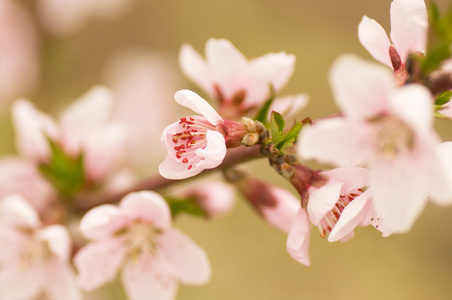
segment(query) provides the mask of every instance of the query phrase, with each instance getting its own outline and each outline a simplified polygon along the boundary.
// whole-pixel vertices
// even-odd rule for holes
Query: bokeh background
[[[206,40],[211,37],[228,39],[247,56],[253,57],[280,51],[295,54],[297,58],[295,73],[281,94],[308,93],[311,101],[298,118],[316,118],[336,112],[327,78],[330,65],[342,53],[355,53],[370,60],[370,56],[361,46],[357,38],[357,27],[363,15],[374,18],[389,31],[389,0],[343,1],[308,0],[172,0],[168,1],[135,0],[127,12],[111,20],[93,19],[74,33],[63,35],[51,34],[40,26],[35,14],[36,1],[18,1],[33,17],[40,36],[39,49],[40,71],[39,83],[24,93],[41,109],[55,115],[70,101],[77,98],[95,84],[103,84],[111,87],[121,97],[117,114],[125,120],[134,120],[142,131],[135,134],[143,136],[140,155],[136,156],[138,172],[144,176],[157,172],[156,168],[163,154],[159,141],[159,134],[164,126],[175,121],[169,116],[182,116],[173,99],[174,92],[187,87],[203,94],[200,90],[184,78],[178,67],[177,55],[182,43],[190,43],[203,54]],[[176,226],[191,236],[209,255],[213,269],[213,278],[208,285],[197,287],[181,285],[177,299],[260,299],[450,299],[452,292],[452,207],[440,207],[430,204],[409,233],[384,238],[373,228],[358,228],[353,239],[345,243],[330,243],[313,229],[310,250],[312,266],[306,267],[292,260],[285,250],[286,236],[265,224],[239,196],[234,210],[222,219],[207,221],[183,215],[176,222]],[[9,109],[11,99],[6,99],[1,106],[0,119],[1,128],[0,151],[5,155],[14,153],[14,138]],[[289,188],[268,165],[265,161],[256,161],[246,165],[264,179],[274,181]],[[96,292],[97,296],[106,299],[125,299],[121,289],[112,284]],[[439,120],[436,124],[444,140],[452,140],[452,123]],[[444,8],[451,0],[436,1]],[[134,107],[146,108],[133,111]]]

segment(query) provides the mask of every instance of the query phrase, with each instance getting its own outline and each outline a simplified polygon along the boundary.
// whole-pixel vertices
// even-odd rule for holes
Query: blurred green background
[[[372,59],[357,40],[357,27],[363,15],[374,18],[389,31],[389,0],[343,1],[303,0],[222,0],[212,1],[190,0],[137,0],[132,10],[118,19],[110,21],[92,21],[75,35],[59,38],[42,33],[41,50],[42,77],[40,87],[29,95],[41,109],[55,113],[62,109],[67,101],[78,97],[94,84],[107,83],[106,69],[114,56],[130,48],[165,53],[175,71],[174,76],[177,87],[163,99],[151,99],[156,106],[159,101],[171,102],[176,89],[189,88],[201,93],[199,89],[184,79],[177,69],[177,53],[182,43],[191,43],[199,52],[204,53],[204,45],[209,37],[229,39],[245,56],[253,57],[272,52],[285,51],[296,55],[297,59],[295,74],[281,94],[308,93],[311,101],[300,117],[316,118],[336,112],[327,80],[328,69],[333,61],[342,53],[355,53],[367,59]],[[358,228],[353,239],[345,243],[331,243],[321,238],[313,227],[310,250],[312,267],[305,267],[292,260],[285,250],[286,236],[263,223],[249,206],[238,198],[234,211],[223,218],[209,222],[184,216],[177,220],[176,226],[191,236],[209,255],[213,269],[213,278],[209,284],[198,287],[181,285],[177,299],[260,299],[452,299],[452,207],[439,207],[430,204],[409,233],[384,238],[373,228]],[[13,153],[14,147],[9,112],[3,111],[1,117],[2,126],[1,149],[3,153]],[[248,167],[259,171],[263,178],[282,182],[264,161],[250,163]],[[451,122],[441,121],[437,125],[444,140],[452,140]],[[121,291],[111,286],[106,299],[121,298]],[[450,1],[443,0],[438,3],[444,8]],[[154,147],[161,147],[157,141]],[[148,149],[151,156],[154,149]],[[151,119],[148,126],[153,126]]]

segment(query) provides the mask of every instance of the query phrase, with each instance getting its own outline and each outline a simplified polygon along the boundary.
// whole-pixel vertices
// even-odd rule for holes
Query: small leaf
[[[435,105],[437,105],[441,106],[447,103],[451,100],[452,96],[452,91],[446,91],[438,96],[435,101]]]
[[[276,144],[280,142],[284,136],[284,134],[285,122],[282,116],[282,115],[275,111],[272,111],[270,119],[270,130],[272,141]]]
[[[281,150],[283,150],[282,149],[292,145],[296,140],[298,136],[300,131],[304,124],[302,122],[298,122],[293,125],[293,126],[287,133],[284,137],[275,147]]]
[[[275,95],[273,87],[270,84],[270,96],[269,98],[264,104],[259,111],[254,119],[264,124],[264,125],[268,125],[267,118],[268,113],[270,108],[272,104],[274,99],[275,99]]]
[[[168,197],[165,198],[170,208],[171,212],[173,218],[183,213],[198,217],[207,217],[206,213],[202,208],[197,202],[195,198],[189,198],[183,199]]]

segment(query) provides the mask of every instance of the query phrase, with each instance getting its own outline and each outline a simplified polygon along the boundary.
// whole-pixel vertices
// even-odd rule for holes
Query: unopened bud
[[[251,146],[257,144],[259,141],[259,135],[256,133],[247,133],[243,138],[241,143],[246,146]]]

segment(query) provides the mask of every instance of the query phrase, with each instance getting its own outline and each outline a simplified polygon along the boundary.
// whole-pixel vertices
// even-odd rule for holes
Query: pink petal
[[[2,265],[2,268],[0,270],[0,299],[22,300],[23,299],[32,299],[37,296],[40,291],[41,287],[41,282],[40,278],[36,276],[36,270],[30,270],[29,266],[25,267],[21,267],[18,265],[12,265],[8,266]]]
[[[376,63],[370,63],[354,55],[343,55],[336,60],[331,68],[329,76],[329,80],[336,102],[339,106],[349,117],[356,118],[367,119],[384,112],[387,108],[390,92],[394,85],[394,80],[390,70]]]
[[[192,81],[208,93],[210,97],[214,97],[216,92],[214,88],[213,75],[207,63],[204,59],[199,53],[194,50],[192,46],[188,44],[184,44],[181,48],[179,55],[179,63],[182,70],[185,75]]]
[[[16,157],[5,157],[0,160],[0,198],[3,198],[9,195],[16,194],[23,196],[40,214],[46,207],[56,199],[56,192],[47,180],[42,177],[35,164],[27,160],[20,159]]]
[[[165,229],[171,227],[171,213],[167,204],[163,198],[157,193],[150,191],[143,191],[129,194],[122,199],[119,205],[122,212],[129,218],[133,220],[140,220],[153,225],[157,228]]]
[[[288,118],[294,117],[307,105],[308,101],[308,96],[305,94],[299,94],[295,95],[280,97],[276,98],[272,104],[269,110],[269,116],[272,110],[276,111]]]
[[[297,261],[307,266],[310,266],[310,260],[308,252],[310,239],[310,222],[309,217],[306,211],[302,208],[300,208],[295,217],[292,224],[292,227],[289,233],[287,241],[287,250],[291,257]]]
[[[209,104],[201,97],[197,94],[189,90],[181,90],[177,92],[174,97],[177,103],[191,109],[195,112],[204,116],[211,124],[216,125],[218,121],[222,120],[218,113],[214,110],[212,106]]]
[[[312,223],[316,226],[318,226],[321,220],[335,205],[339,199],[341,190],[344,183],[338,182],[336,183],[326,184],[320,188],[316,190],[309,192],[309,200],[307,209]]]
[[[221,88],[226,97],[230,99],[234,93],[243,88],[241,82],[237,82],[237,77],[244,72],[249,65],[247,60],[229,41],[222,39],[209,39],[206,44],[205,53],[207,62],[211,70],[215,77],[214,80]]]
[[[43,240],[47,241],[49,249],[55,256],[63,262],[68,262],[70,258],[72,247],[71,239],[67,230],[63,225],[51,225],[37,232],[36,237],[39,240]]]
[[[291,76],[295,68],[295,56],[282,52],[280,53],[271,53],[254,59],[248,64],[250,65],[248,77],[250,81],[245,87],[247,92],[246,97],[246,105],[257,105],[262,104],[270,97],[270,89],[273,88],[274,92],[277,93],[283,88]]]
[[[162,300],[174,300],[177,289],[177,285],[175,280],[168,272],[167,266],[157,258],[148,253],[142,253],[125,268],[122,274],[122,281],[127,295],[130,300],[157,299]]]
[[[211,277],[211,270],[209,261],[205,251],[193,242],[189,237],[177,230],[173,229],[165,232],[158,236],[158,241],[159,249],[163,258],[163,262],[169,265],[173,271],[175,276],[182,282],[188,284],[203,284],[209,281]]]
[[[330,242],[338,241],[342,239],[348,235],[353,232],[354,228],[360,224],[365,216],[368,210],[372,209],[370,202],[370,195],[369,191],[366,191],[346,206],[341,215],[338,221],[329,235],[328,240]]]
[[[221,164],[226,154],[227,150],[224,137],[220,132],[208,130],[206,134],[207,146],[203,149],[199,149],[194,152],[201,157],[204,157],[205,159],[200,161],[195,167],[200,167],[205,169],[209,169],[214,168]]]
[[[97,242],[92,242],[80,249],[74,258],[74,263],[78,271],[78,283],[80,287],[87,291],[91,291],[108,282],[113,281],[116,277],[119,270],[125,260],[127,251],[127,246],[124,238],[115,238],[107,239]]]
[[[389,54],[389,49],[391,45],[390,41],[383,27],[374,20],[367,17],[364,15],[358,27],[358,36],[361,43],[372,56],[378,61],[392,68],[391,60]]]
[[[269,190],[276,201],[275,205],[268,206],[262,205],[260,209],[266,221],[271,225],[277,229],[283,232],[288,233],[291,229],[293,220],[296,214],[300,207],[300,200],[287,190],[272,185],[268,185]]]
[[[353,189],[357,189],[365,187],[369,185],[369,176],[368,169],[363,168],[359,167],[351,167],[347,168],[337,168],[322,172],[320,173],[329,177],[329,182],[339,182],[343,183],[341,191],[342,196],[347,193]]]
[[[426,170],[422,158],[418,161],[408,156],[400,155],[391,159],[377,158],[372,161],[370,165],[370,185],[372,189],[373,202],[377,211],[381,213],[381,217],[386,224],[396,232],[403,233],[408,231],[422,211],[425,206],[429,185],[427,178],[430,175],[425,173]]]
[[[391,39],[400,56],[403,63],[405,63],[409,52],[422,52],[426,49],[427,36],[428,20],[427,11],[423,0],[394,0],[391,5]]]
[[[50,300],[59,300],[63,299],[72,300],[83,300],[82,294],[78,288],[75,283],[75,276],[71,268],[68,264],[65,264],[58,260],[52,258],[46,265],[46,270],[44,275],[46,280],[45,287],[46,293],[49,299]]]
[[[85,238],[97,240],[101,239],[108,238],[112,235],[126,226],[131,222],[130,219],[125,216],[124,215],[117,206],[106,204],[94,208],[88,211],[83,217],[80,222],[80,231]]]
[[[447,190],[442,193],[444,194],[439,197],[437,196],[432,199],[436,204],[443,205],[448,205],[452,203],[452,142],[446,142],[441,144],[437,148],[437,152],[438,156],[441,161],[440,166],[442,167],[443,177],[446,183],[445,185]]]
[[[40,222],[39,217],[33,207],[22,197],[18,195],[12,195],[7,197],[0,200],[0,220],[4,223],[9,225],[9,226],[22,228],[23,229],[33,229],[40,226]]]
[[[169,155],[165,159],[159,166],[159,171],[160,175],[166,178],[175,180],[188,178],[196,175],[202,172],[205,169],[197,165],[193,165],[193,167],[189,170],[187,165],[180,162],[180,160],[176,160]]]
[[[410,85],[402,87],[393,91],[391,95],[391,99],[390,104],[392,112],[403,120],[418,132],[422,133],[426,133],[431,131],[433,120],[433,101],[431,93],[423,86],[419,84],[410,84]]]
[[[18,150],[23,156],[31,158],[38,161],[46,161],[50,155],[50,148],[46,137],[57,140],[60,134],[56,122],[47,115],[37,110],[32,103],[25,99],[15,101],[12,107],[12,111],[13,121],[16,133],[16,146]]]
[[[306,159],[315,159],[322,163],[327,163],[339,166],[352,166],[363,165],[373,155],[374,149],[374,137],[375,133],[370,126],[365,123],[352,120],[347,120],[343,118],[334,118],[336,119],[323,120],[319,121],[311,126],[303,128],[300,134],[298,146],[298,153],[301,158]]]

